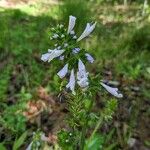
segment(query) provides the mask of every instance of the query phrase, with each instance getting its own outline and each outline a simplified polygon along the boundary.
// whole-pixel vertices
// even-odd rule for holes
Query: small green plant
[[[9,66],[8,65],[5,69],[1,70],[0,79],[0,101],[3,102],[1,101],[6,101],[6,97],[7,99],[6,94],[8,88],[10,76],[11,71],[11,67]]]
[[[4,110],[0,118],[0,124],[5,128],[10,130],[17,135],[19,135],[25,131],[26,129],[26,121],[27,121],[25,116],[23,115],[23,111],[27,110],[26,109],[26,104],[28,100],[32,97],[31,94],[26,92],[24,88],[25,87],[23,87],[20,93],[19,95],[18,93],[18,102],[15,104],[11,106],[3,105],[3,108]]]

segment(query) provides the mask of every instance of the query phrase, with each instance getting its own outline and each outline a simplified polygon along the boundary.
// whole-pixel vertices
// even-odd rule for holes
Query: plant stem
[[[88,120],[89,119],[86,119],[86,123],[84,125],[82,129],[81,137],[80,146],[80,150],[83,150],[84,149],[85,141],[86,131]]]
[[[88,124],[89,119],[89,115],[93,105],[93,101],[91,100],[90,99],[90,104],[86,114],[86,120],[82,128],[81,138],[80,143],[80,150],[83,150],[84,149],[85,141],[86,132]]]
[[[104,118],[100,117],[94,130],[91,135],[90,139],[92,139],[95,134],[100,127],[101,123],[102,124],[103,119]]]

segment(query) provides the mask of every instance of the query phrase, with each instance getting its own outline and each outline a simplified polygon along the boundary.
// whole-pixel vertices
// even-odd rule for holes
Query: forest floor
[[[52,67],[41,62],[40,57],[50,46],[49,35],[49,27],[63,21],[59,14],[59,2],[57,1],[33,1],[22,0],[19,4],[16,0],[10,0],[6,1],[2,0],[0,3],[0,35],[3,35],[0,38],[0,113],[2,117],[0,119],[0,143],[5,141],[9,150],[14,140],[14,134],[16,134],[30,128],[33,132],[37,127],[49,135],[51,143],[55,139],[54,134],[61,128],[65,127],[64,119],[68,112],[66,108],[65,102],[62,102],[57,94],[59,91],[59,81],[56,75],[57,67]],[[87,41],[85,45],[91,51],[97,60],[89,70],[94,74],[100,71],[104,80],[109,80],[113,86],[118,86],[125,97],[119,101],[118,108],[111,123],[103,126],[101,130],[104,134],[112,130],[113,139],[108,142],[111,144],[116,143],[112,149],[119,149],[148,150],[150,147],[150,91],[150,37],[150,18],[146,16],[141,18],[141,8],[138,4],[131,6],[125,6],[120,5],[116,6],[102,6],[93,3],[91,11],[95,14],[93,18],[98,22],[96,31],[92,38],[91,42]],[[96,110],[102,107],[102,96],[98,95]],[[28,109],[22,113],[23,117],[16,113],[25,105]],[[110,95],[103,95],[106,98],[110,99]],[[24,115],[28,121],[24,124]],[[95,65],[98,68],[95,70]]]

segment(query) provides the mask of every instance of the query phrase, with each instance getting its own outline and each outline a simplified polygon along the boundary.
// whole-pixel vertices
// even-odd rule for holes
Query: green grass
[[[3,104],[8,105],[8,100],[10,96],[16,97],[15,110],[17,107],[17,103],[21,98],[17,96],[22,94],[22,89],[24,88],[27,94],[29,93],[34,97],[36,97],[35,90],[41,85],[48,88],[49,92],[56,95],[59,85],[59,80],[55,75],[58,67],[52,68],[50,64],[46,65],[40,59],[42,53],[46,52],[51,45],[49,38],[49,28],[56,25],[58,23],[63,23],[67,26],[69,15],[75,15],[77,19],[79,34],[83,30],[86,23],[87,22],[92,20],[97,22],[97,27],[90,40],[87,39],[84,45],[95,57],[96,61],[90,69],[94,72],[102,73],[106,68],[112,71],[112,80],[119,80],[121,76],[125,77],[123,82],[127,83],[129,87],[133,84],[139,86],[141,85],[143,97],[139,100],[136,96],[130,96],[131,91],[126,92],[124,89],[126,100],[119,103],[126,106],[126,102],[130,104],[130,99],[132,103],[137,102],[143,106],[145,101],[150,97],[148,88],[149,88],[148,82],[150,81],[149,75],[150,75],[149,67],[150,61],[150,29],[148,19],[143,20],[139,25],[136,19],[139,9],[129,12],[122,12],[114,11],[114,7],[98,4],[96,5],[92,2],[83,2],[70,0],[72,1],[65,0],[65,3],[59,5],[47,5],[43,3],[28,6],[28,5],[23,6],[18,9],[8,9],[0,8],[0,63],[0,105],[3,109]],[[129,126],[133,125],[133,129],[136,127],[132,124],[137,124],[137,118],[140,112],[139,105],[134,105],[131,113],[133,112],[132,116],[128,119]],[[10,121],[6,123],[12,123],[14,128],[17,117],[13,117],[15,113],[13,106],[6,108],[11,110],[8,116],[5,113],[5,119]],[[134,19],[133,23],[123,22],[124,18],[128,19],[131,15]],[[104,16],[105,22],[110,17],[115,19],[104,24],[100,16]],[[22,124],[18,128],[23,127],[23,131],[17,130],[21,132],[25,131],[24,118],[20,118]],[[119,143],[114,141],[111,147],[115,147]],[[113,8],[107,11],[109,7]],[[4,115],[1,109],[0,113]],[[140,84],[137,83],[140,79]],[[96,65],[97,69],[94,70]],[[10,120],[11,116],[13,120]],[[116,134],[116,132],[112,134]]]

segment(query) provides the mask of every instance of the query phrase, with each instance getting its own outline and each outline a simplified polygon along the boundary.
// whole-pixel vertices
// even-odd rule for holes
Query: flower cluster
[[[41,59],[45,62],[49,62],[53,60],[54,58],[58,58],[60,60],[64,60],[65,64],[64,66],[57,74],[61,79],[64,78],[70,71],[70,78],[68,83],[66,86],[66,88],[71,90],[74,95],[75,95],[75,90],[76,82],[82,89],[86,89],[89,85],[89,81],[88,77],[89,73],[86,70],[84,63],[87,61],[90,63],[94,63],[94,59],[86,50],[79,47],[79,42],[83,39],[87,37],[92,33],[95,28],[96,24],[96,22],[92,24],[93,23],[87,23],[87,24],[82,34],[77,38],[77,36],[74,30],[75,25],[76,21],[76,17],[72,16],[69,16],[69,22],[68,29],[64,29],[64,25],[57,25],[57,27],[51,29],[51,33],[50,40],[52,40],[56,43],[54,44],[55,48],[53,49],[48,49],[47,53],[42,55]],[[108,86],[103,83],[100,84],[106,89],[106,90],[112,94],[117,97],[123,97],[116,91],[119,91],[115,88],[112,88]]]
[[[55,40],[57,42],[53,45],[56,47],[52,50],[53,49],[48,49],[48,53],[42,55],[41,60],[43,60],[45,62],[49,62],[53,60],[54,58],[58,58],[67,62],[65,65],[57,74],[60,78],[64,78],[66,76],[70,68],[70,78],[68,83],[65,87],[71,90],[74,95],[75,93],[76,77],[77,79],[77,84],[82,88],[87,88],[89,84],[88,75],[89,74],[86,70],[85,66],[83,62],[87,60],[89,63],[93,63],[94,62],[94,58],[88,53],[83,49],[82,49],[78,46],[78,42],[82,40],[84,38],[88,37],[94,29],[96,25],[96,23],[92,24],[88,23],[87,24],[85,29],[79,38],[77,38],[77,37],[74,30],[73,30],[75,26],[76,21],[76,17],[73,16],[69,16],[69,21],[68,30],[64,29],[64,27],[63,25],[59,25],[55,28],[52,28],[52,35],[50,38],[51,40]],[[77,71],[77,75],[75,77],[75,71]]]

